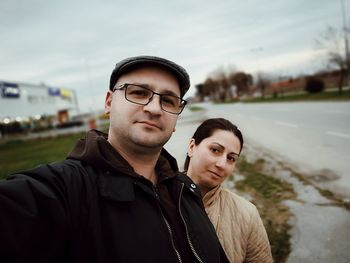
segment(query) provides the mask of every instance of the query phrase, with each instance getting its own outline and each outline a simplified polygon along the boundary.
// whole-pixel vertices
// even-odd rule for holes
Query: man
[[[110,117],[110,127],[107,135],[95,130],[89,131],[84,139],[80,140],[64,162],[48,165],[44,165],[29,171],[10,176],[7,180],[0,183],[0,262],[6,262],[178,262],[228,262],[214,231],[205,213],[197,187],[190,179],[179,173],[176,162],[162,147],[174,132],[177,119],[186,103],[182,98],[190,86],[188,74],[182,67],[168,60],[159,57],[141,56],[125,59],[118,63],[112,73],[105,103],[105,111]]]

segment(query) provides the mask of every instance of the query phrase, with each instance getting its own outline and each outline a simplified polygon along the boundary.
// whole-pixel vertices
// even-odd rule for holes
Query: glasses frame
[[[160,98],[160,106],[162,110],[168,113],[177,115],[181,114],[187,103],[187,101],[177,96],[169,94],[164,94],[158,93],[144,86],[139,84],[125,83],[114,87],[112,91],[113,92],[117,90],[125,90],[124,95],[126,100],[132,103],[145,106],[149,104],[153,98],[155,94],[159,96]],[[127,98],[127,89],[129,85],[136,86],[147,90],[151,92],[152,94],[153,95],[149,98],[147,103],[141,103],[133,101]],[[177,98],[180,100],[180,105],[183,105],[178,113],[176,112],[171,112],[163,108],[162,101],[163,96],[169,96]]]

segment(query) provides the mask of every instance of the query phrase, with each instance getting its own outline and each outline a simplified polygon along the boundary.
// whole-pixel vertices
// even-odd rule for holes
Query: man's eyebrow
[[[167,95],[171,95],[177,97],[181,97],[174,92],[170,90],[166,90],[165,92],[162,92],[162,94]]]
[[[176,94],[176,93],[169,89],[165,90],[166,91],[159,93],[162,94],[167,95],[171,95],[176,97],[180,97],[180,96]],[[142,86],[147,88],[153,90],[152,86],[148,84],[135,82],[136,83],[129,83],[132,84]]]

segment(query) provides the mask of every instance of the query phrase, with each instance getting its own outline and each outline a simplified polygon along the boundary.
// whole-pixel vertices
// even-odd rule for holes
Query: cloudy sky
[[[34,84],[44,83],[51,86],[75,89],[79,97],[79,103],[82,110],[102,109],[110,75],[115,63],[126,57],[146,54],[166,57],[184,66],[191,76],[192,86],[189,95],[195,92],[194,85],[203,82],[209,73],[220,67],[231,67],[253,73],[257,70],[265,71],[277,75],[293,75],[312,72],[325,66],[324,51],[315,48],[315,39],[329,26],[342,28],[341,0],[215,0],[179,0],[175,1],[153,0],[144,1],[134,0],[103,0],[97,1],[51,0],[0,0],[0,7],[0,80],[23,82]],[[350,12],[350,0],[344,0],[346,14],[349,22]]]

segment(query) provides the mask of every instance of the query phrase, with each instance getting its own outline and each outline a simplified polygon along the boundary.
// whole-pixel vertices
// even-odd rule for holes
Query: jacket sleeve
[[[246,256],[244,262],[257,263],[268,263],[273,262],[270,245],[266,231],[258,211],[254,206],[250,219],[250,233],[248,238],[247,245]]]
[[[62,250],[62,242],[65,238],[66,228],[66,222],[65,210],[57,195],[53,189],[49,187],[46,183],[25,174],[17,174],[9,177],[8,179],[0,181],[0,256],[2,262],[53,262],[52,257],[58,255],[58,251]]]

